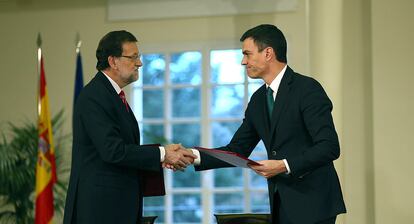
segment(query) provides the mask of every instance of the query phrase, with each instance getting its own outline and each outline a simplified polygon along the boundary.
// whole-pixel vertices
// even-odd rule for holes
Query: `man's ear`
[[[265,49],[265,55],[267,60],[269,61],[276,58],[276,54],[274,50],[272,49],[274,48],[268,47]]]
[[[111,68],[116,69],[117,67],[117,65],[116,60],[114,56],[108,56],[108,63]]]

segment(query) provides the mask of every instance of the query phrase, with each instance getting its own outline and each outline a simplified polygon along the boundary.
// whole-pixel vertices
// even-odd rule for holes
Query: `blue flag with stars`
[[[79,51],[77,54],[77,59],[76,70],[75,79],[74,96],[74,105],[76,102],[76,100],[81,91],[83,87],[83,73],[81,55]]]

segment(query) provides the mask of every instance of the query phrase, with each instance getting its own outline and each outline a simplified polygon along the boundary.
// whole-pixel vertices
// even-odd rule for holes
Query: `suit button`
[[[276,151],[272,151],[272,155],[275,156],[276,156],[277,152],[276,154]]]

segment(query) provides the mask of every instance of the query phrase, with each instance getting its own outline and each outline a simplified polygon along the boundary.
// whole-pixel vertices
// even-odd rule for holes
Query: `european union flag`
[[[77,61],[75,79],[74,97],[74,105],[75,103],[77,98],[81,91],[83,87],[83,73],[82,64],[81,55],[79,51],[77,54]]]

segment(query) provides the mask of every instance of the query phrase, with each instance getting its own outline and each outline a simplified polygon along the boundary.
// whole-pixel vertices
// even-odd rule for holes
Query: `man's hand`
[[[287,170],[283,161],[284,160],[263,160],[261,161],[257,161],[257,162],[262,165],[249,165],[249,167],[255,171],[258,174],[265,177],[266,178],[270,178],[277,175],[281,173],[287,172]]]
[[[165,168],[172,169],[175,171],[178,170],[182,170],[186,168],[189,165],[194,163],[194,161],[197,157],[193,154],[191,150],[186,149],[180,144],[172,144],[164,146],[166,152],[164,161],[161,165]]]

